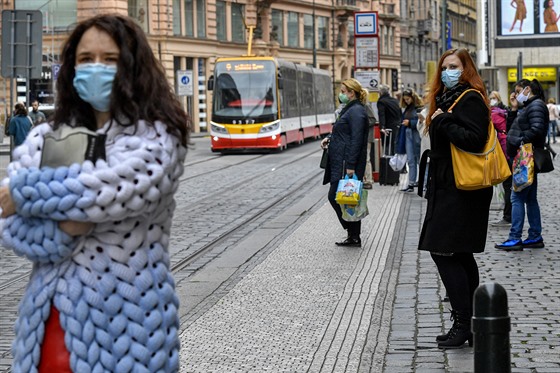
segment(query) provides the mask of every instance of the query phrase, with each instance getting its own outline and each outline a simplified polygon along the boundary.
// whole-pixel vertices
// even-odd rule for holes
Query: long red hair
[[[458,48],[454,49],[450,49],[443,53],[438,63],[438,66],[430,87],[430,91],[427,98],[427,103],[429,103],[429,112],[426,119],[426,126],[425,131],[428,132],[432,114],[436,111],[435,100],[436,97],[446,90],[446,88],[441,81],[442,67],[443,61],[450,55],[456,55],[460,60],[463,66],[463,70],[460,78],[459,83],[464,84],[468,84],[472,88],[478,90],[484,97],[485,102],[488,106],[488,99],[484,82],[478,73],[474,62],[468,51],[464,48]],[[490,112],[490,107],[488,107],[489,112]]]

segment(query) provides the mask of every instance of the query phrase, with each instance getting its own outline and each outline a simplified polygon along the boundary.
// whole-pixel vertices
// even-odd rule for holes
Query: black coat
[[[398,100],[392,97],[388,94],[384,94],[378,99],[377,106],[379,115],[379,119],[380,129],[389,129],[393,130],[393,136],[396,136],[396,129],[400,126],[402,117],[402,112]]]
[[[431,144],[428,183],[426,197],[428,201],[425,218],[420,238],[419,249],[433,252],[450,253],[455,252],[472,253],[483,252],[485,247],[490,205],[493,193],[493,187],[470,191],[458,190],[455,185],[450,146],[451,142],[460,148],[472,152],[481,152],[487,140],[490,115],[489,109],[478,92],[468,92],[457,104],[451,113],[444,112],[433,119],[430,125],[429,131]]]
[[[358,179],[362,180],[365,172],[367,153],[368,125],[368,118],[365,107],[357,100],[353,100],[344,107],[334,125],[330,138],[328,149],[329,161],[324,174],[323,184],[332,183],[337,183],[343,176],[343,167],[354,170]]]
[[[519,113],[512,111],[510,115],[517,115],[513,122],[507,136],[507,152],[509,157],[513,160],[521,143],[532,143],[534,147],[544,149],[545,144],[548,131],[549,121],[549,116],[547,107],[543,101],[535,96],[532,96],[526,103],[523,109]]]

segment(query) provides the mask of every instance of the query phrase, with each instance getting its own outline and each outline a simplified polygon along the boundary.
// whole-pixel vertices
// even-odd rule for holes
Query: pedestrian
[[[549,98],[547,106],[549,113],[549,125],[547,141],[549,148],[550,146],[550,140],[551,134],[553,139],[553,143],[557,143],[556,139],[557,129],[558,128],[557,123],[560,118],[560,114],[554,98]]]
[[[22,103],[17,103],[14,109],[14,113],[9,122],[7,134],[8,135],[13,137],[14,146],[18,146],[22,144],[25,140],[32,127],[32,122],[28,115],[27,109],[25,107]]]
[[[29,111],[29,115],[32,120],[34,126],[43,122],[46,121],[46,117],[44,113],[43,112],[38,110],[39,106],[39,104],[38,100],[33,100],[32,103],[32,109],[30,113]]]
[[[417,128],[419,118],[418,114],[422,109],[422,101],[418,95],[412,89],[408,88],[403,91],[400,105],[403,109],[401,123],[400,131],[404,131],[405,145],[408,169],[408,185],[400,191],[407,192],[413,192],[414,188],[418,186],[417,180],[418,172],[418,168],[420,160],[421,138]]]
[[[507,146],[508,156],[513,159],[522,144],[532,143],[533,149],[545,149],[549,118],[548,112],[544,99],[544,91],[538,79],[531,80],[523,79],[515,84],[515,90],[510,97],[512,115],[516,116],[507,137]],[[537,199],[538,179],[538,173],[534,172],[532,184],[520,191],[512,191],[511,197],[512,209],[512,223],[507,240],[494,246],[498,249],[510,251],[520,251],[526,248],[544,248],[545,244],[542,235],[541,217],[539,204]],[[526,208],[529,226],[527,239],[522,241],[523,228]]]
[[[472,335],[470,327],[473,305],[473,294],[479,283],[479,273],[478,266],[473,254],[483,252],[485,248],[490,206],[493,192],[492,187],[469,191],[456,189],[450,148],[451,143],[464,150],[472,152],[481,152],[485,145],[488,137],[488,125],[490,118],[490,110],[487,104],[485,85],[467,49],[460,48],[445,51],[439,61],[426,105],[430,108],[426,120],[426,126],[430,136],[430,163],[426,193],[427,205],[419,242],[419,249],[430,252],[449,297],[453,325],[449,332],[436,338],[439,348],[461,348],[467,340],[472,346]],[[464,92],[464,94],[451,111],[448,110]],[[465,93],[467,89],[477,90]]]
[[[420,146],[420,161],[424,155],[424,153],[430,149],[430,144],[429,133],[425,130],[426,126],[426,119],[430,108],[426,105],[422,109],[418,115],[418,119],[417,130],[421,139]],[[420,162],[418,179],[422,181],[421,185],[419,184],[418,188],[422,187],[424,191],[427,185],[428,176],[427,178],[429,164],[429,158],[426,158],[425,165],[423,168],[422,162]],[[428,98],[429,91],[427,89],[422,96],[423,103],[426,103]],[[422,171],[424,167],[426,171]]]
[[[331,133],[320,143],[322,148],[328,147],[329,161],[324,174],[323,184],[330,184],[328,199],[334,210],[342,227],[347,231],[347,237],[342,241],[335,243],[339,246],[361,247],[361,221],[349,222],[343,220],[341,206],[335,201],[338,182],[346,175],[352,178],[355,174],[359,180],[363,180],[367,161],[368,119],[366,108],[367,92],[356,79],[351,78],[342,82],[339,95],[340,102],[345,104],[334,125]]]
[[[379,85],[380,92],[380,96],[377,103],[380,131],[382,135],[382,143],[385,143],[385,137],[390,135],[388,134],[392,131],[392,143],[388,145],[391,147],[385,153],[392,155],[395,151],[397,139],[397,132],[400,126],[401,120],[401,115],[402,115],[398,100],[389,95],[390,90],[388,86],[384,85]]]
[[[374,181],[373,178],[373,171],[372,166],[374,158],[374,149],[373,145],[374,139],[374,127],[377,122],[375,115],[370,103],[366,102],[365,106],[368,119],[368,134],[367,155],[366,170],[364,176],[364,180],[363,187],[366,189],[372,189]]]
[[[508,126],[507,124],[508,112],[502,101],[500,94],[496,91],[492,91],[489,95],[492,121],[496,130],[499,142],[511,168],[512,164],[512,160],[507,155],[506,143]],[[493,226],[504,227],[509,227],[511,224],[511,200],[512,176],[509,176],[502,184],[504,191],[504,203],[502,219],[492,223]]]
[[[57,100],[52,122],[39,125],[33,129],[24,144],[15,150],[13,163],[8,166],[9,187],[0,188],[0,202],[4,244],[33,262],[33,270],[19,309],[13,348],[13,372],[177,372],[179,365],[179,304],[169,266],[168,244],[174,207],[174,195],[182,173],[188,135],[188,118],[172,91],[160,62],[155,57],[144,33],[133,19],[119,15],[99,15],[78,23],[62,47],[60,72],[57,81]],[[40,166],[44,139],[56,130],[73,126],[88,129],[107,139],[104,145],[105,158],[53,168]]]

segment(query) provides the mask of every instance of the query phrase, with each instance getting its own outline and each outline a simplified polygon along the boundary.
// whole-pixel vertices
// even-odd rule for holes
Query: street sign
[[[355,68],[372,68],[379,69],[379,39],[376,35],[371,37],[359,37],[355,38],[354,48],[355,62]]]
[[[177,70],[177,94],[180,96],[193,96],[193,74],[192,70]]]
[[[362,86],[362,87],[367,89],[371,91],[379,89],[380,79],[380,71],[356,71],[354,74],[355,78]]]
[[[355,36],[374,36],[378,35],[378,12],[354,12],[354,32]]]
[[[31,79],[40,79],[42,70],[42,15],[41,11],[35,10],[2,10],[2,47],[1,54],[2,58],[1,67],[1,73],[4,78],[12,78],[21,77]]]

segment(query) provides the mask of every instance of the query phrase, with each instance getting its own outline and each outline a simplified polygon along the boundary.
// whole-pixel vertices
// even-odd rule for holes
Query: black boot
[[[436,341],[438,341],[438,342],[447,340],[452,329],[452,328],[445,334],[439,335],[436,337]],[[454,310],[451,310],[450,320],[453,321],[456,319],[456,313],[458,313]]]
[[[456,311],[455,316],[454,323],[451,329],[448,334],[448,339],[438,342],[438,348],[445,349],[453,349],[462,348],[467,340],[470,348],[472,346],[473,336],[471,330],[471,317],[470,313]]]

